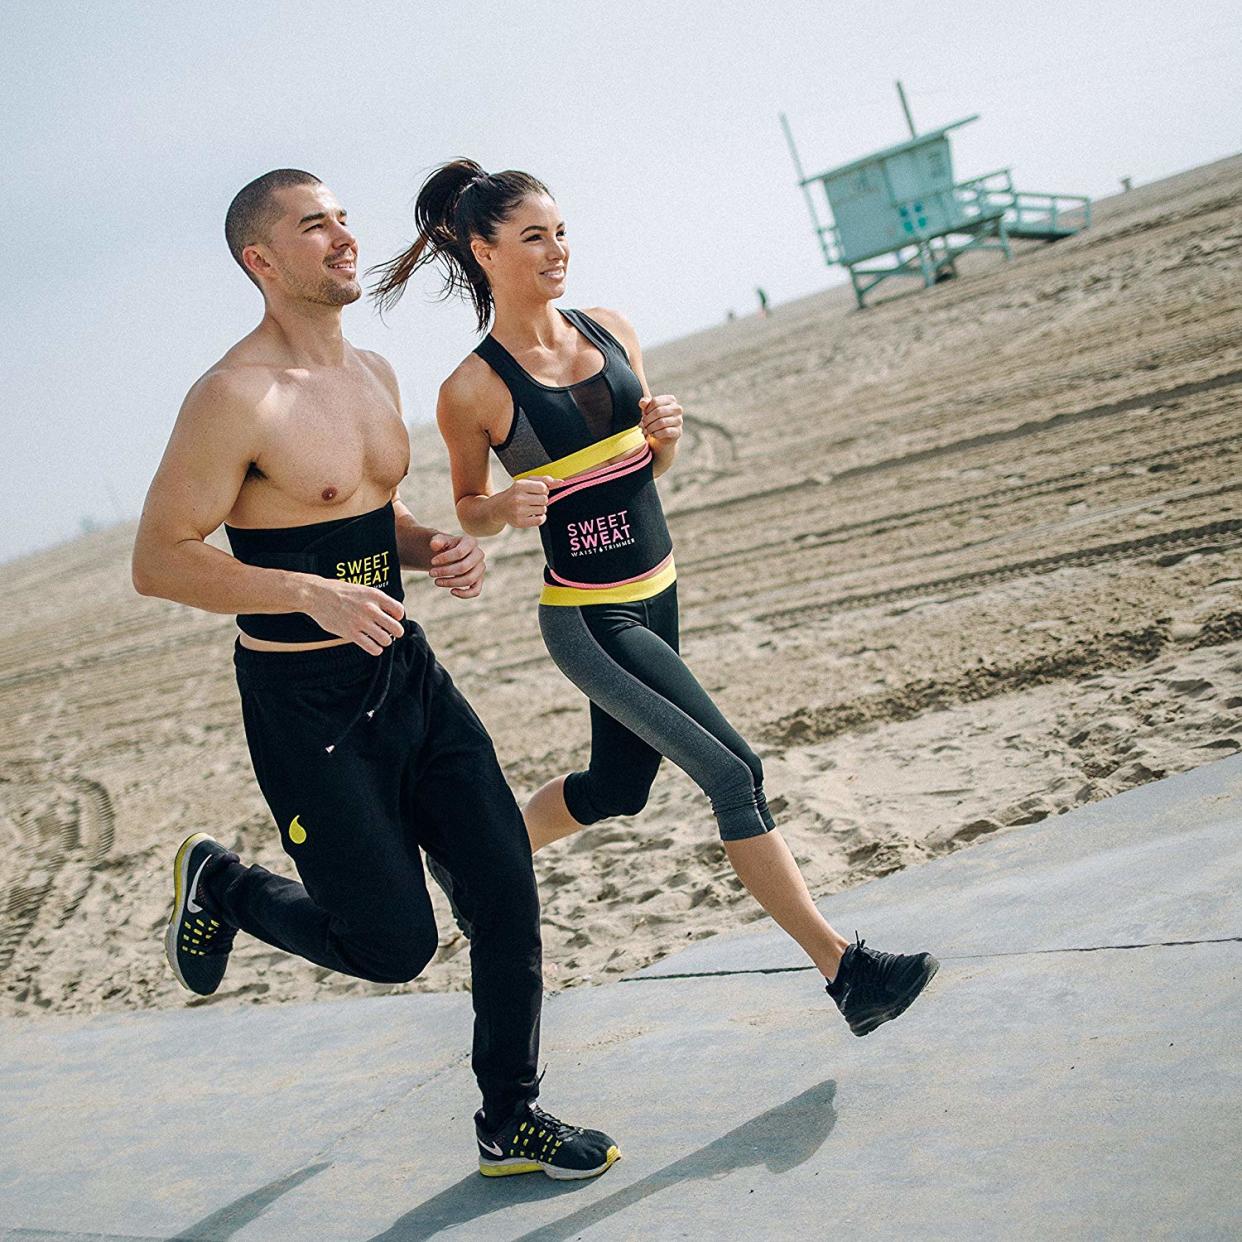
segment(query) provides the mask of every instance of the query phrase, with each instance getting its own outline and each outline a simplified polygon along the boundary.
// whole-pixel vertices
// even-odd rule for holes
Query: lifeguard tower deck
[[[956,258],[968,250],[995,249],[1011,258],[1010,239],[1053,241],[1073,234],[1090,223],[1090,200],[1084,196],[1016,190],[1008,168],[955,183],[948,133],[979,118],[976,114],[922,134],[912,133],[912,138],[819,174],[804,176],[787,121],[782,120],[825,262],[847,268],[859,308],[865,307],[865,295],[886,279],[899,276],[921,278],[925,287],[957,275]],[[827,222],[821,222],[821,194],[830,214]]]

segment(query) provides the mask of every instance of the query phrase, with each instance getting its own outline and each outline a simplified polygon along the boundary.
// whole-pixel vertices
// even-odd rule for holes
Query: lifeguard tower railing
[[[1068,236],[1089,223],[1090,203],[1084,196],[1033,193],[1015,190],[1008,168],[958,183],[954,181],[948,132],[977,119],[976,114],[822,173],[804,177],[787,123],[786,134],[825,261],[847,267],[860,309],[867,293],[882,281],[895,277],[919,277],[926,287],[957,275],[956,258],[970,249],[997,249],[1010,259],[1010,238],[1035,238],[1047,240]],[[829,212],[828,222],[821,222],[816,193],[824,195]]]
[[[986,210],[997,205],[1004,206],[1004,224],[1007,236],[1037,240],[1056,240],[1073,234],[1091,224],[1091,201],[1085,196],[1015,190],[1009,169],[1003,169],[959,183],[955,188],[964,209]]]

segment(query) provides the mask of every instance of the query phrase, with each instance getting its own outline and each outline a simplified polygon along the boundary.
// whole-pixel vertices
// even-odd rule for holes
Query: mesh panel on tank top
[[[611,434],[613,423],[613,398],[602,371],[597,375],[572,387],[568,391],[589,429],[592,440],[602,439]]]
[[[515,405],[512,427],[504,444],[494,448],[495,453],[510,475],[514,476],[547,463],[552,459],[521,407]]]

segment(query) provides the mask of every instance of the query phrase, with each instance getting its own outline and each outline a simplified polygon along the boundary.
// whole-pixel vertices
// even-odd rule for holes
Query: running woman
[[[903,1012],[929,982],[939,965],[930,954],[890,955],[844,939],[820,915],[766,805],[761,762],[700,685],[679,656],[677,587],[672,545],[654,480],[673,465],[682,429],[682,409],[673,396],[650,394],[634,328],[615,310],[561,310],[553,305],[565,292],[569,253],[564,222],[546,185],[523,171],[488,174],[474,161],[459,159],[438,167],[422,185],[415,204],[416,242],[380,268],[373,295],[382,307],[392,306],[419,267],[438,263],[445,277],[444,289],[470,298],[483,339],[441,387],[436,418],[449,451],[458,519],[466,532],[493,536],[506,526],[540,529],[546,561],[538,618],[545,645],[557,665],[590,699],[591,751],[588,769],[557,777],[535,792],[523,814],[533,850],[609,817],[641,812],[663,755],[684,769],[708,795],[729,860],[747,889],[814,962],[854,1035],[864,1035]],[[500,492],[493,485],[489,461],[493,452],[514,481]]]
[[[567,1125],[539,1109],[537,1066],[542,990],[539,907],[527,833],[486,731],[403,607],[402,567],[427,571],[437,586],[464,600],[480,594],[485,562],[474,538],[421,527],[397,495],[410,459],[393,369],[381,356],[354,348],[342,335],[341,308],[359,299],[356,241],[339,201],[319,179],[299,170],[275,170],[241,189],[227,212],[225,232],[233,257],[264,296],[260,325],[227,352],[190,390],[148,495],[133,551],[133,580],[138,592],[237,617],[240,633],[234,656],[244,724],[255,773],[301,883],[243,862],[204,832],[187,837],[173,860],[173,912],[165,937],[165,953],[179,983],[202,996],[217,990],[238,930],[334,971],[385,984],[417,977],[436,952],[438,938],[419,847],[451,877],[456,901],[473,926],[471,964],[475,1020],[472,1064],[484,1101],[474,1120],[481,1173],[492,1176],[539,1171],[561,1180],[605,1172],[619,1153],[608,1135]],[[224,522],[233,556],[205,541]]]

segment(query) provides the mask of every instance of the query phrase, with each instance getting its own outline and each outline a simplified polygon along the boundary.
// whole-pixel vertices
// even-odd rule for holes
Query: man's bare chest
[[[392,397],[377,383],[307,383],[286,392],[264,411],[260,450],[254,463],[262,475],[295,498],[310,503],[342,502],[362,487],[387,491],[395,488],[409,468],[409,444],[406,430]]]

